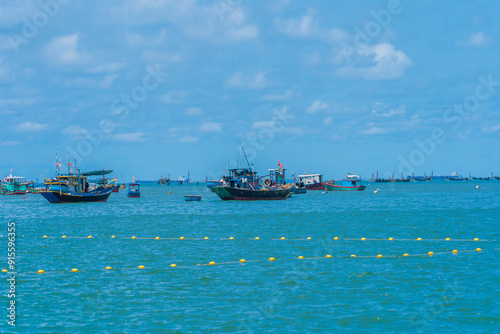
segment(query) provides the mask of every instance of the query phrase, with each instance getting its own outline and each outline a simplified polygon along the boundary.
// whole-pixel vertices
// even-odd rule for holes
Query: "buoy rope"
[[[480,248],[469,250],[458,250],[438,252],[432,252],[415,254],[391,255],[384,255],[380,254],[376,255],[362,255],[358,256],[353,254],[348,256],[334,256],[330,255],[320,256],[313,256],[307,257],[301,256],[283,259],[275,258],[248,260],[241,259],[238,261],[214,262],[197,264],[186,264],[182,265],[172,264],[168,267],[155,268],[142,265],[136,267],[124,268],[116,268],[108,267],[100,269],[83,270],[79,270],[75,268],[68,270],[62,270],[46,271],[42,270],[23,272],[18,272],[18,274],[54,274],[67,273],[100,271],[121,270],[142,270],[146,269],[155,270],[163,270],[177,268],[184,268],[206,266],[214,266],[253,263],[263,262],[286,261],[292,261],[297,260],[301,261],[308,260],[321,260],[326,259],[330,260],[335,259],[370,259],[393,258],[418,257],[433,257],[439,255],[454,254],[462,253],[482,252],[486,251]],[[7,273],[7,269],[3,269],[2,272]],[[496,248],[495,250],[500,250],[500,248]]]

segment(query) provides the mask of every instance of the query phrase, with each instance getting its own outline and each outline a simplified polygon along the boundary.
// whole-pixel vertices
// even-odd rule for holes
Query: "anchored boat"
[[[29,189],[33,182],[26,181],[25,177],[12,176],[11,172],[10,175],[5,177],[0,183],[0,195],[24,195],[30,191]]]
[[[139,183],[135,183],[135,181],[132,182],[134,183],[130,183],[127,195],[127,197],[136,198],[140,197],[140,187]]]
[[[284,200],[288,198],[292,191],[293,184],[286,184],[285,179],[285,170],[280,163],[280,169],[269,169],[270,174],[259,178],[251,165],[247,161],[249,168],[243,168],[229,169],[229,175],[222,178],[222,185],[212,187],[211,190],[219,196],[223,200],[243,200],[247,201],[258,200]]]
[[[364,190],[367,186],[361,185],[361,177],[357,175],[349,174],[348,174],[346,178],[342,180],[340,184],[335,184],[335,181],[329,181],[325,183],[325,189],[328,191],[360,191]]]
[[[81,174],[77,168],[77,173],[61,174],[49,180],[45,179],[45,184],[48,189],[39,193],[51,203],[65,203],[88,202],[106,202],[114,188],[106,186],[106,180],[104,176],[113,172],[112,170],[100,170],[82,173]],[[90,176],[102,176],[103,178],[101,184],[97,184],[91,188],[91,185],[87,179]]]
[[[323,181],[323,175],[321,174],[304,174],[302,175],[298,175],[299,179],[299,182],[303,182],[307,190],[325,190],[325,184]]]

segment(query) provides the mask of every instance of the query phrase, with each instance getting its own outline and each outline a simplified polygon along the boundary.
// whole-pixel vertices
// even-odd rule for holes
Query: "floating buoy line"
[[[117,236],[113,235],[109,236],[100,236],[96,237],[91,235],[87,236],[68,236],[64,235],[59,237],[43,235],[43,239],[60,239],[58,238],[67,239],[102,239],[106,238],[117,239],[146,240],[274,240],[293,240],[297,241],[306,240],[322,240],[347,241],[422,241],[429,242],[444,241],[467,242],[479,241],[486,242],[497,241],[495,240],[481,239],[476,237],[469,239],[454,239],[449,237],[443,238],[434,238],[424,239],[420,237],[416,238],[396,238],[392,237],[384,238],[368,238],[364,237],[358,238],[341,237],[317,238],[310,237],[290,238],[283,236],[274,238],[248,237],[236,238],[232,236],[228,237],[211,238],[207,236],[201,237],[186,237],[182,236],[178,237],[159,237],[161,236],[149,237],[123,236]]]
[[[237,261],[219,262],[211,261],[208,263],[179,265],[174,263],[171,264],[166,267],[149,267],[142,264],[134,267],[116,268],[109,266],[102,268],[94,268],[85,270],[81,270],[77,268],[62,270],[45,271],[44,269],[39,269],[38,271],[18,272],[18,274],[49,274],[72,273],[77,273],[101,271],[126,270],[166,270],[176,268],[188,268],[208,266],[234,265],[238,264],[242,265],[246,265],[250,263],[283,261],[288,261],[288,262],[297,260],[301,261],[326,259],[330,260],[335,259],[375,259],[423,257],[434,257],[440,255],[456,255],[460,253],[478,253],[485,252],[480,248],[465,250],[457,250],[438,252],[432,252],[413,254],[406,253],[398,255],[385,255],[381,254],[373,255],[360,255],[352,254],[349,256],[340,256],[334,257],[330,254],[322,256],[312,256],[308,257],[301,255],[294,258],[289,258],[283,259],[271,257],[264,259],[247,260],[243,258]],[[2,269],[2,272],[8,273],[8,269]],[[500,248],[495,248],[494,251],[500,250]]]

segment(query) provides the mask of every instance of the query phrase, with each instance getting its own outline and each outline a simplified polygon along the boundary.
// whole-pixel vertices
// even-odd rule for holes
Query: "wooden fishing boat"
[[[127,197],[136,198],[140,197],[140,187],[139,183],[132,182],[134,183],[130,183],[128,188]]]
[[[348,174],[346,178],[342,180],[340,184],[335,184],[335,181],[329,181],[325,183],[325,189],[328,191],[360,191],[364,190],[367,186],[361,185],[361,177],[357,175],[349,174]]]
[[[30,191],[29,189],[33,182],[27,181],[25,177],[13,176],[11,172],[10,175],[5,177],[0,183],[0,195],[24,195]]]
[[[101,170],[82,173],[81,174],[77,168],[77,173],[61,174],[49,180],[45,179],[45,183],[47,190],[42,191],[39,193],[51,203],[66,203],[89,202],[106,202],[112,192],[112,188],[106,186],[106,180],[104,176],[114,171],[108,170]],[[102,184],[98,185],[94,189],[90,189],[90,183],[86,180],[90,176],[102,176],[103,178]]]

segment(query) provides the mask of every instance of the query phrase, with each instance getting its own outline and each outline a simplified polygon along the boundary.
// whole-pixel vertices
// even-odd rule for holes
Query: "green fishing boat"
[[[30,181],[26,181],[25,177],[13,176],[11,172],[11,174],[3,179],[0,184],[0,195],[24,195],[29,192],[29,188],[33,183]]]

